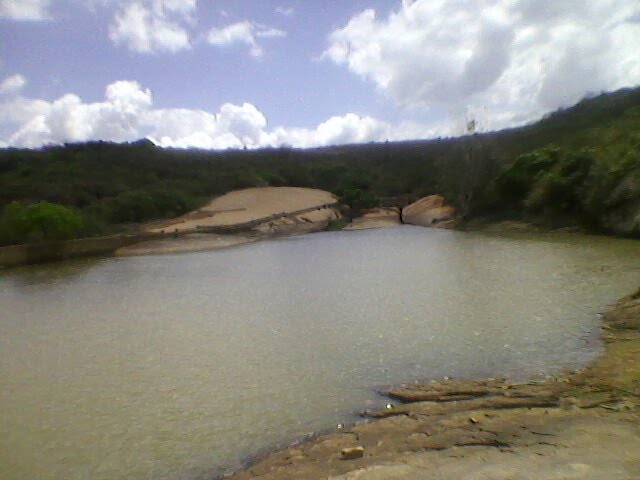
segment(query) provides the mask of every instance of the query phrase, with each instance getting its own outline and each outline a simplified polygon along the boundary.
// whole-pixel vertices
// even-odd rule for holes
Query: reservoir
[[[174,255],[86,259],[0,271],[0,478],[8,480],[44,480],[205,479],[232,469],[251,456],[342,422],[356,421],[358,411],[387,403],[375,390],[420,379],[501,377],[538,380],[563,370],[585,367],[601,352],[599,312],[640,285],[640,241],[570,234],[496,235],[404,227],[356,232],[329,232],[258,243],[222,250]]]

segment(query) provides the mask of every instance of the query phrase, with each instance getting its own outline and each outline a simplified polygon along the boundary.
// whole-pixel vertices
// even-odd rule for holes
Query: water
[[[385,401],[372,390],[382,385],[443,377],[466,378],[503,375],[513,378],[535,378],[588,364],[600,352],[598,312],[640,284],[640,242],[572,235],[517,236],[505,237],[404,227],[377,231],[323,233],[217,251],[178,255],[76,261],[4,271],[0,280],[0,479],[204,479],[239,464],[247,455],[353,418],[358,411]]]

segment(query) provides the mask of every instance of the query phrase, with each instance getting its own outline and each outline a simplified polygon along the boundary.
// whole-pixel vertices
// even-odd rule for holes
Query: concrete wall
[[[163,234],[144,233],[146,234],[121,235],[78,239],[66,241],[0,247],[0,267],[8,267],[54,260],[59,260],[77,257],[108,254],[121,247],[147,240],[164,237]]]

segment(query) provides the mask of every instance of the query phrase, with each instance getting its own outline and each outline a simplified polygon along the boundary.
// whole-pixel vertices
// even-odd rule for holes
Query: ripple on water
[[[0,477],[52,479],[199,478],[231,466],[264,448],[355,418],[352,413],[381,403],[372,387],[429,378],[494,376],[535,377],[585,365],[600,351],[598,313],[640,281],[640,247],[637,242],[575,235],[516,236],[505,237],[404,227],[386,230],[320,234],[194,254],[75,261],[8,271],[0,275],[0,414]]]

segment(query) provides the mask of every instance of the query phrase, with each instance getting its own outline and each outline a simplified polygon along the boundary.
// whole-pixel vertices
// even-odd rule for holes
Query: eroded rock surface
[[[456,223],[456,208],[446,204],[445,198],[440,195],[432,195],[423,198],[407,206],[402,209],[402,223],[435,228],[453,228]]]
[[[382,207],[364,211],[360,217],[354,219],[349,225],[345,227],[345,230],[359,230],[377,228],[384,228],[397,226],[401,224],[400,215],[400,209],[393,207]]]
[[[252,230],[265,234],[282,235],[290,235],[315,232],[325,230],[331,221],[342,218],[342,215],[337,208],[323,208],[297,215],[284,216],[273,221],[262,223]]]

